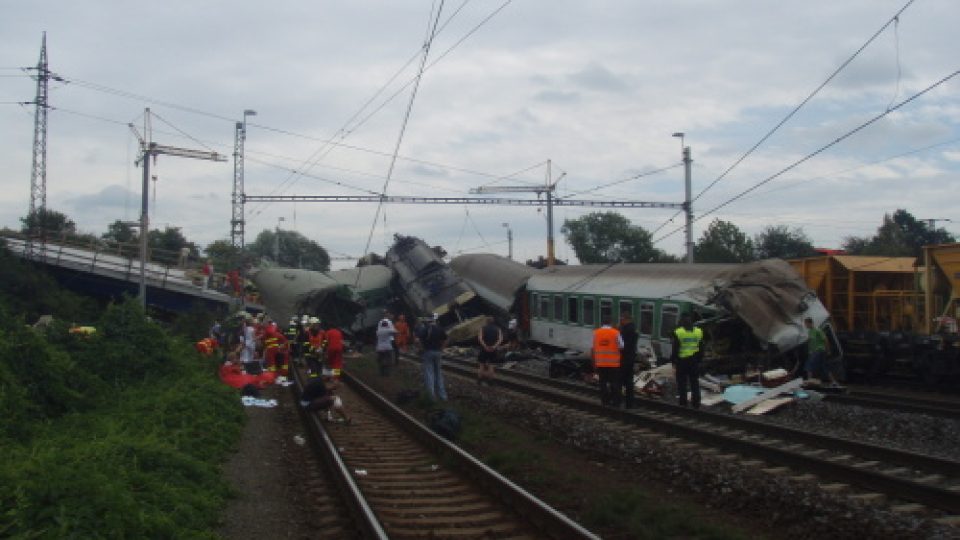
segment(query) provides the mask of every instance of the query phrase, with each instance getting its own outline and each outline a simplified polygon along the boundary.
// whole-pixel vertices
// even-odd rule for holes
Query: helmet
[[[318,324],[320,321],[320,319],[316,317],[310,317],[309,319],[309,323],[312,324]]]
[[[308,324],[309,322],[309,318],[307,315],[303,315],[301,321],[302,324]]]

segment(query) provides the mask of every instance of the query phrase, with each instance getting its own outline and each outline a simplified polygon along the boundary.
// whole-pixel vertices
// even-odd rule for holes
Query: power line
[[[661,168],[637,174],[630,177],[605,184],[594,187],[590,189],[572,193],[558,198],[568,198],[574,196],[590,193],[609,187],[645,177],[660,173],[679,167],[683,166],[682,162]]]
[[[709,190],[724,178],[775,133],[842,71],[888,27],[892,23],[899,22],[899,17],[915,0],[909,0],[896,14],[883,25],[858,49],[848,58],[822,83],[816,88],[799,104],[757,142],[721,174],[702,190],[692,199],[691,203],[697,201]],[[651,234],[655,234],[680,214],[680,211],[655,229]]]
[[[418,73],[400,128],[394,149],[381,192],[385,196],[396,162],[399,151],[409,120],[424,71],[425,65],[432,45],[435,38],[440,17],[445,0],[440,0],[432,25],[428,25],[427,36],[424,43],[422,57]],[[377,206],[371,228],[363,253],[368,253],[370,245],[383,204],[382,199]],[[354,287],[358,286],[361,278],[362,269],[358,274]]]
[[[901,108],[960,74],[960,69],[948,75],[894,106],[877,115],[824,146],[796,161],[772,175],[734,196],[697,217],[694,221],[697,221],[738,200],[758,188],[774,180],[782,175],[843,141],[893,112]],[[682,227],[673,230],[652,242],[657,243],[683,229]]]

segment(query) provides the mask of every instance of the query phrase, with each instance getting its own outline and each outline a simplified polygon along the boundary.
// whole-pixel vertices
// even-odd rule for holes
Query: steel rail
[[[540,531],[557,540],[575,539],[599,540],[599,537],[548,505],[457,446],[438,436],[428,428],[395,405],[384,398],[345,370],[341,378],[355,391],[373,404],[422,444],[432,451],[454,462],[458,470],[466,475],[495,497],[504,502]]]
[[[295,383],[291,388],[297,408],[311,435],[311,445],[315,452],[326,465],[329,471],[341,489],[341,493],[346,501],[364,538],[385,540],[389,538],[382,525],[363,495],[322,424],[317,414],[310,412],[299,406],[299,399],[304,387],[302,377],[298,370],[292,368],[291,372]]]
[[[588,393],[586,387],[524,373],[499,371],[495,384],[582,411],[642,427],[651,427],[662,432],[745,455],[755,456],[828,477],[956,514],[960,512],[960,492],[941,487],[920,483],[877,471],[872,471],[775,446],[778,442],[785,445],[798,442],[835,452],[850,453],[859,458],[904,466],[920,466],[955,478],[960,476],[960,462],[861,443],[857,441],[801,431],[751,420],[642,399],[638,402],[649,410],[620,410],[602,406],[598,401],[595,391]],[[445,357],[444,368],[469,377],[474,376],[473,366],[462,360]],[[763,442],[750,440],[747,430],[780,440]],[[711,429],[719,426],[730,428],[726,433]]]

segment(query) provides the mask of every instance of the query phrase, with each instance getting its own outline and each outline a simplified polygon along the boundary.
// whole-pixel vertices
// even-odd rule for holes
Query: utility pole
[[[214,152],[207,152],[161,145],[151,141],[151,128],[150,109],[146,107],[144,118],[144,136],[139,135],[132,123],[127,125],[138,139],[140,144],[140,154],[135,164],[143,164],[141,212],[139,227],[140,231],[139,297],[142,309],[146,312],[146,272],[145,267],[146,263],[149,227],[148,209],[149,201],[150,160],[156,161],[158,155],[167,155],[212,161],[226,161],[226,157]]]
[[[689,265],[694,263],[694,252],[693,233],[692,229],[693,223],[692,200],[692,177],[691,170],[692,166],[691,151],[689,146],[683,147],[683,158],[685,173],[685,190],[684,209],[686,218],[685,223],[686,261]]]
[[[556,188],[557,183],[564,177],[566,173],[561,174],[559,178],[555,181],[552,180],[552,160],[547,159],[547,170],[545,186],[482,186],[478,188],[474,188],[470,190],[470,194],[477,194],[501,192],[532,192],[538,194],[546,193],[547,219],[547,265],[552,267],[555,263],[554,247],[553,206],[554,201],[552,195]]]
[[[28,218],[32,220],[32,226],[27,232],[27,239],[26,248],[28,257],[34,257],[33,238],[37,236],[41,237],[41,244],[45,243],[46,234],[41,219],[46,216],[46,172],[48,101],[48,79],[63,80],[49,72],[46,48],[46,33],[44,32],[39,60],[36,69],[37,90],[34,102],[35,108],[34,136],[31,177],[31,189]]]
[[[234,162],[234,182],[232,196],[231,241],[234,248],[239,250],[244,247],[245,220],[244,209],[244,148],[246,133],[247,116],[257,115],[255,111],[247,109],[243,111],[243,122],[237,122],[235,128],[235,146],[233,154]]]
[[[505,222],[501,225],[507,229],[508,249],[508,259],[513,261],[513,239],[512,230],[509,223]]]
[[[692,163],[690,147],[686,146],[684,142],[685,133],[681,132],[676,132],[671,135],[680,139],[685,173],[685,197],[683,205],[683,209],[685,213],[685,236],[686,262],[691,265],[694,261],[692,223],[693,225],[692,200],[692,173],[691,169]]]

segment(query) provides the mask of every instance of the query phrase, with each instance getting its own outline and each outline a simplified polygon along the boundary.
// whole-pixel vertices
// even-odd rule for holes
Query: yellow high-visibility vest
[[[699,344],[703,337],[703,332],[701,328],[695,327],[689,331],[682,327],[677,327],[674,332],[678,339],[680,344],[679,350],[677,354],[678,358],[686,358],[695,355],[699,350]]]

